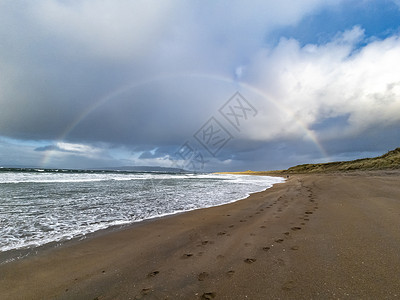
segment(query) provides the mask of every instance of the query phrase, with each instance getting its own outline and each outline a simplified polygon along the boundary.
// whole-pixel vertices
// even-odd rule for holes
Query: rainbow
[[[64,141],[70,132],[74,130],[84,119],[98,108],[113,99],[127,92],[127,91],[153,83],[176,78],[190,78],[214,80],[217,81],[232,84],[239,90],[247,90],[253,92],[272,104],[285,113],[292,119],[293,119],[302,130],[307,138],[313,143],[324,158],[330,158],[327,152],[319,141],[314,131],[310,130],[304,121],[302,120],[289,108],[283,105],[265,92],[253,86],[243,82],[239,82],[231,78],[212,74],[190,73],[179,73],[177,74],[163,75],[123,85],[111,92],[105,95],[95,102],[95,103],[83,110],[59,136],[56,140],[58,142]],[[50,150],[45,152],[41,160],[40,165],[42,168],[46,167],[51,160],[54,153],[55,152]]]

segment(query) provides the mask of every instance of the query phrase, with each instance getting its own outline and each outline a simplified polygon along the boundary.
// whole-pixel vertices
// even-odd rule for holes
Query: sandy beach
[[[207,209],[203,209],[141,223],[116,231],[109,232],[79,241],[67,243],[61,247],[45,249],[34,255],[0,266],[0,299],[277,299],[331,299],[354,298],[389,299],[400,297],[400,172],[370,172],[314,175],[291,175],[287,182],[234,203]]]

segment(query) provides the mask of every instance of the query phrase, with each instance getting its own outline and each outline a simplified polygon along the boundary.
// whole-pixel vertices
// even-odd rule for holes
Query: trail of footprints
[[[318,208],[318,204],[311,187],[304,187],[301,181],[300,186],[296,191],[300,193],[306,191],[308,200],[303,214],[298,218],[303,221],[297,226],[293,226],[291,227],[279,237],[275,238],[273,243],[267,246],[260,247],[263,252],[268,252],[272,250],[274,246],[285,243],[289,238],[298,231],[302,230],[311,217]],[[279,214],[285,210],[293,200],[293,198],[285,198],[281,196],[271,203],[267,203],[256,211],[255,214],[259,215],[266,211],[276,207],[276,211],[272,214],[275,218],[279,218]],[[223,236],[230,237],[228,230],[236,227],[235,223],[228,226],[227,230],[221,230],[216,233],[216,238],[225,237]],[[207,291],[200,296],[200,299],[213,299],[216,297],[216,293],[212,291]],[[197,275],[197,280],[200,282],[206,281],[211,275],[207,272],[202,272]],[[289,291],[295,287],[295,283],[292,281],[288,281],[282,286],[282,290]],[[203,240],[196,246],[203,248],[214,244],[215,242],[211,240]],[[152,288],[144,288],[135,299],[140,299],[151,292]],[[250,265],[257,262],[257,259],[253,257],[243,258],[243,262]],[[180,258],[183,259],[192,259],[195,257],[194,253],[183,253]],[[149,273],[146,277],[149,279],[156,277],[161,271],[156,270]],[[231,277],[235,275],[235,270],[229,270],[225,273],[227,277]],[[254,216],[250,215],[243,219],[239,220],[239,224],[246,222]],[[284,260],[279,259],[275,262],[280,266],[284,266],[285,264]],[[288,249],[295,251],[299,250],[299,246],[293,245]],[[243,246],[249,247],[253,244],[246,242]],[[218,255],[216,259],[223,259],[224,255]],[[266,229],[266,225],[262,225],[259,229]],[[199,252],[196,256],[201,256],[204,252]],[[249,236],[255,236],[255,233],[251,232]],[[224,215],[228,217],[231,215]]]

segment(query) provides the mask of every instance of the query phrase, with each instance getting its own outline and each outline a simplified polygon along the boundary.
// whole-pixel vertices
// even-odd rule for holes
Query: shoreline
[[[244,197],[221,204],[216,204],[211,206],[196,208],[188,210],[176,211],[171,213],[167,213],[150,217],[150,218],[133,221],[125,224],[114,225],[78,236],[65,240],[53,241],[33,247],[26,247],[8,250],[4,251],[0,251],[0,266],[5,264],[23,259],[41,252],[62,247],[67,244],[78,243],[84,240],[99,237],[103,235],[122,230],[131,229],[144,223],[155,221],[160,219],[172,217],[189,212],[221,206],[228,205],[235,202],[244,200],[248,198],[253,194],[263,192],[271,188],[278,183],[274,183],[269,187],[267,187],[261,191],[250,192]],[[282,178],[285,181],[279,183],[286,183],[286,179],[282,176],[264,175],[263,176]]]
[[[185,299],[300,298],[330,298],[353,297],[392,298],[400,295],[400,284],[397,279],[400,272],[400,217],[400,199],[399,174],[371,173],[360,172],[359,174],[292,175],[284,184],[276,184],[271,188],[235,202],[210,208],[205,208],[143,222],[125,228],[44,251],[0,266],[0,299],[35,299],[44,298],[67,299],[83,298],[88,299]]]

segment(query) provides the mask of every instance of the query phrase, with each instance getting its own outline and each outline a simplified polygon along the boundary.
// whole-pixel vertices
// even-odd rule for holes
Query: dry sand
[[[67,243],[61,247],[43,250],[36,255],[0,266],[0,299],[275,299],[301,299],[364,298],[379,299],[400,297],[400,174],[354,173],[330,175],[303,175],[291,176],[287,183],[276,185],[264,192],[254,194],[247,199],[223,206],[195,211],[142,223],[116,232],[111,232],[77,242]]]

